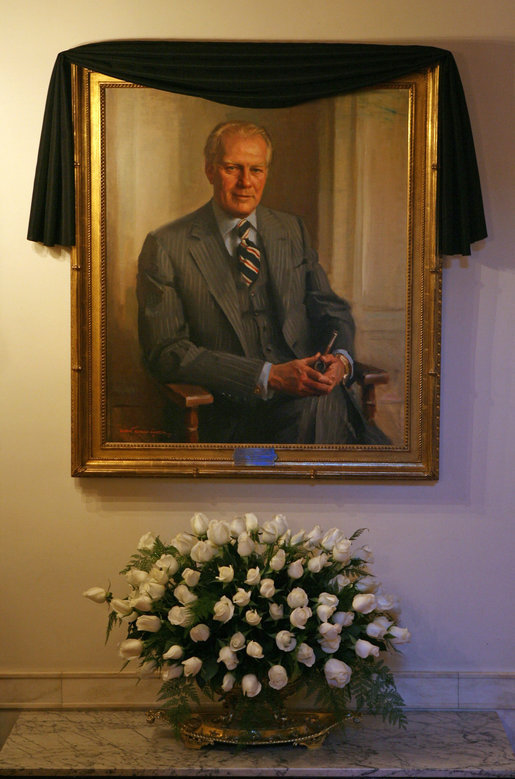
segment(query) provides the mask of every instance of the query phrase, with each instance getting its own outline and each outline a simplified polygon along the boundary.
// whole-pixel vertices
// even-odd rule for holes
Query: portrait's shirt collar
[[[240,218],[231,216],[224,211],[213,198],[212,204],[214,215],[223,239],[225,241],[227,237],[234,229],[240,221]],[[246,219],[254,228],[257,232],[257,217],[255,209]]]

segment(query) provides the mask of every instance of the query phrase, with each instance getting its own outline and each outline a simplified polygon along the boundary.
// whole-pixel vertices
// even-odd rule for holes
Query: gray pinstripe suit
[[[335,416],[341,415],[346,429],[349,403],[346,391],[337,387],[328,397],[297,399],[285,396],[266,402],[256,397],[255,388],[266,357],[250,344],[244,328],[236,277],[231,268],[232,259],[225,249],[210,202],[197,211],[152,232],[146,238],[140,256],[137,288],[139,307],[139,336],[144,360],[150,372],[161,382],[182,382],[204,385],[215,395],[215,405],[203,410],[215,425],[203,440],[254,442],[249,425],[258,418],[261,435],[274,436],[268,442],[282,442],[276,435],[278,419],[305,417],[301,439],[298,432],[286,434],[303,443],[343,443],[354,435],[350,430],[340,431],[345,440],[325,441],[327,427],[334,437]],[[331,330],[339,330],[335,348],[346,349],[352,356],[354,327],[349,305],[332,291],[326,275],[309,243],[303,223],[298,217],[261,206],[257,207],[257,224],[269,280],[268,293],[273,304],[283,360],[307,357],[322,349]],[[268,417],[274,421],[263,434],[263,420]],[[327,424],[321,422],[328,412],[331,418]],[[359,413],[358,426],[364,423]]]

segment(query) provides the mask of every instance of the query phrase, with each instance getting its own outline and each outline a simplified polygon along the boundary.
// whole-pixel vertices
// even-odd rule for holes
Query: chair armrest
[[[389,381],[389,373],[383,369],[367,364],[355,361],[354,366],[354,373],[355,379],[359,384],[364,385],[387,384]]]
[[[387,384],[389,381],[389,375],[387,371],[365,363],[354,362],[354,377],[361,390],[361,402],[363,414],[368,421],[372,421],[375,416],[377,408],[375,386],[381,384]]]
[[[209,391],[202,387],[197,385],[181,384],[170,383],[163,386],[168,398],[177,405],[186,408],[191,408],[203,405],[208,405],[214,402],[213,396]]]
[[[187,438],[187,443],[198,443],[199,436],[198,429],[199,424],[198,409],[199,406],[212,404],[214,400],[213,395],[203,387],[197,385],[181,384],[170,383],[172,384],[161,385],[163,391],[167,398],[175,404],[185,410],[185,423]]]

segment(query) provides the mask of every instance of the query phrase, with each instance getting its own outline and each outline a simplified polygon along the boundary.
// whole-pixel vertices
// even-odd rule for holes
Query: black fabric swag
[[[71,246],[75,243],[73,139],[71,95],[71,63],[137,84],[242,107],[261,108],[285,107],[366,87],[439,64],[439,115],[438,238],[440,254],[470,254],[470,244],[487,236],[477,163],[467,107],[460,77],[453,55],[448,51],[436,47],[329,43],[266,43],[155,41],[110,41],[84,45],[59,53],[54,67],[47,96],[36,171],[27,239],[49,245]]]

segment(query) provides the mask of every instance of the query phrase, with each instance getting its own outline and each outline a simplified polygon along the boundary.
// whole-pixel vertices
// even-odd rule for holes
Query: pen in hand
[[[335,341],[338,334],[338,330],[333,330],[329,341],[323,353],[323,355],[329,354],[333,346]],[[324,373],[326,369],[326,365],[323,360],[319,359],[314,363],[314,368],[321,373]]]

